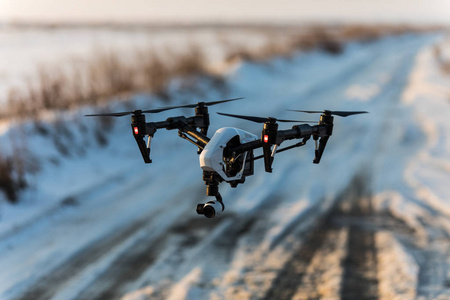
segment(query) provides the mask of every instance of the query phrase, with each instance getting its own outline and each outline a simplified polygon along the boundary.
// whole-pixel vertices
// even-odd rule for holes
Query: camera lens
[[[209,218],[213,218],[215,215],[215,211],[214,207],[213,207],[209,205],[205,205],[203,208],[203,213],[205,216],[205,217]]]

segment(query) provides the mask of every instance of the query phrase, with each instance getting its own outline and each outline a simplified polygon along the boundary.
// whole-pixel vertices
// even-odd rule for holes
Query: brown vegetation
[[[139,89],[143,90],[147,90],[157,96],[165,100],[169,100],[169,96],[167,92],[167,86],[170,80],[170,69],[160,56],[153,50],[147,51],[141,51],[137,53],[137,59],[141,65],[142,70],[140,82],[138,84]]]
[[[228,45],[228,53],[225,59],[229,63],[239,60],[254,62],[259,63],[268,61],[275,56],[284,57],[290,57],[293,52],[299,51],[303,52],[315,49],[319,49],[331,55],[339,55],[343,50],[345,44],[349,42],[371,42],[388,35],[400,35],[406,33],[428,31],[439,29],[435,28],[416,27],[401,25],[349,25],[323,26],[315,25],[310,27],[300,28],[272,28],[272,30],[265,29],[268,36],[267,43],[261,47],[256,49],[241,45]]]
[[[47,111],[63,111],[85,105],[98,105],[117,98],[128,99],[128,95],[135,93],[151,93],[165,100],[169,100],[167,89],[170,80],[177,77],[182,78],[201,76],[217,77],[209,73],[205,64],[204,54],[199,46],[192,44],[185,53],[176,55],[168,61],[163,60],[153,49],[136,51],[133,62],[126,62],[120,58],[120,54],[112,51],[97,51],[90,60],[84,63],[83,67],[75,61],[72,67],[63,71],[54,67],[47,67],[41,66],[36,70],[34,83],[29,80],[24,90],[11,89],[7,97],[7,106],[0,111],[0,119],[22,118],[27,119],[38,119],[41,113]]]

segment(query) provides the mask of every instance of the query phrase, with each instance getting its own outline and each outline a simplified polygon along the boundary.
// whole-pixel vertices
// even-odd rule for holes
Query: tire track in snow
[[[443,222],[440,216],[434,215],[435,219],[418,218],[420,222],[427,231],[428,241],[426,247],[418,247],[414,248],[415,255],[419,264],[419,268],[417,281],[417,296],[426,299],[446,299],[449,297],[450,279],[450,262],[449,258],[450,248],[450,238],[446,229],[441,227]]]
[[[376,253],[373,231],[365,229],[358,220],[367,207],[368,201],[366,187],[367,182],[365,176],[357,175],[337,199],[335,205],[319,220],[292,257],[285,265],[273,282],[271,287],[267,292],[264,299],[305,299],[322,297],[314,287],[305,290],[305,282],[312,284],[319,284],[319,280],[312,281],[307,278],[314,278],[322,275],[312,263],[321,250],[329,253],[340,251],[341,262],[335,264],[334,268],[342,268],[342,271],[338,270],[341,275],[340,289],[333,288],[336,294],[332,297],[347,299],[378,299],[377,290],[378,286]],[[335,242],[336,236],[346,236],[346,242],[340,244]],[[367,256],[371,258],[369,264],[366,260]],[[343,235],[339,232],[349,232]]]
[[[125,240],[130,236],[141,230],[143,226],[147,225],[151,218],[150,216],[146,216],[132,223],[127,227],[108,236],[80,250],[68,261],[59,266],[41,278],[40,277],[39,283],[29,289],[23,294],[15,299],[20,300],[27,300],[50,299],[64,283],[68,281],[82,271],[86,267],[99,259]]]
[[[126,227],[112,231],[109,235],[103,236],[78,251],[72,256],[61,264],[52,270],[48,270],[46,274],[39,279],[38,283],[32,286],[14,299],[19,300],[46,300],[51,298],[57,294],[60,289],[64,289],[71,279],[75,278],[80,274],[88,267],[107,255],[121,245],[131,237],[146,228],[153,227],[166,210],[179,199],[179,195],[176,195],[163,206],[155,210],[150,210],[131,222]],[[150,236],[154,239],[153,235]]]
[[[304,240],[300,246],[294,250],[294,255],[288,260],[272,282],[272,286],[265,293],[264,299],[363,299],[412,299],[415,295],[433,299],[443,295],[442,291],[449,282],[446,278],[446,255],[435,247],[425,249],[415,244],[417,232],[402,220],[389,213],[373,209],[371,194],[368,188],[370,181],[364,176],[356,176],[349,186],[337,197],[335,205],[315,224],[307,236],[297,237]],[[407,270],[411,268],[410,263],[419,265],[417,276]],[[382,236],[390,235],[395,243],[382,242]],[[446,252],[450,252],[450,240],[446,238]],[[415,290],[415,283],[417,283],[417,294]],[[438,234],[437,238],[444,238]],[[411,260],[405,259],[407,255]]]
[[[204,218],[197,217],[186,221],[177,223],[167,230],[163,232],[155,239],[147,236],[142,239],[138,240],[125,251],[89,286],[76,298],[81,299],[88,299],[92,300],[99,299],[116,299],[126,293],[127,284],[131,283],[138,279],[158,258],[159,254],[166,248],[169,241],[174,235],[187,235],[184,239],[180,241],[180,252],[184,248],[189,248],[196,244],[208,233],[207,230],[213,230],[220,225],[223,221],[229,219],[226,217],[213,220],[206,227]]]
[[[294,299],[336,299],[341,287],[342,281],[342,269],[341,264],[346,252],[345,244],[348,242],[348,228],[340,228],[342,229],[330,230],[328,237],[324,244],[315,255],[307,269],[301,284],[295,293]]]
[[[164,249],[168,249],[169,244],[177,255],[176,259],[172,257],[176,264],[172,261],[167,264],[173,264],[173,270],[180,274],[180,265],[191,258],[191,252],[201,253],[206,244],[208,244],[208,251],[213,251],[224,261],[230,261],[239,239],[253,229],[258,220],[265,214],[269,213],[280,201],[270,201],[274,198],[269,195],[261,201],[256,210],[247,216],[238,215],[231,213],[225,214],[218,218],[208,219],[198,216],[186,220],[182,218],[178,221],[173,223],[168,229],[164,231],[156,238],[145,237],[138,240],[125,250],[97,279],[78,295],[76,299],[85,299],[94,300],[119,298],[130,291],[130,286],[136,281],[157,261],[166,259]],[[170,285],[163,285],[164,291],[155,290],[154,294],[161,298],[170,291]]]
[[[161,254],[173,236],[183,237],[179,243],[177,251],[182,255],[186,252],[196,252],[209,251],[212,247],[222,261],[230,261],[240,238],[252,230],[258,220],[271,213],[274,208],[283,201],[274,200],[274,195],[268,194],[262,199],[251,213],[243,215],[225,214],[219,218],[208,220],[200,216],[190,219],[186,221],[182,218],[172,223],[157,236],[151,235],[138,239],[121,252],[114,261],[75,298],[78,299],[113,299],[118,298],[129,291],[129,286],[151,267],[153,263],[159,259]],[[144,230],[150,232],[152,226],[157,226],[158,218],[169,215],[165,210],[180,199],[179,194],[163,207],[142,216],[127,227],[113,233],[106,238],[92,243],[78,252],[62,265],[42,276],[37,284],[31,287],[19,296],[17,300],[34,299],[50,299],[69,288],[77,276],[82,276],[86,269],[95,264],[110,252],[121,246],[129,238],[137,234],[141,235]],[[213,237],[208,240],[210,245],[206,250],[204,240],[208,234]],[[215,230],[222,225],[226,225],[220,229],[223,234],[217,235]],[[174,265],[174,271],[179,266]],[[166,286],[167,290],[170,290],[170,286]],[[190,209],[194,206],[188,204]]]
[[[138,289],[148,286],[152,286],[152,290],[151,295],[145,295],[151,299],[165,299],[169,298],[171,291],[175,288],[177,283],[192,270],[192,260],[199,260],[199,265],[203,265],[207,268],[223,264],[230,264],[234,254],[239,245],[240,238],[251,236],[257,241],[261,240],[268,228],[261,225],[266,222],[266,219],[282,201],[272,194],[268,194],[259,203],[256,208],[249,213],[237,214],[229,212],[216,219],[208,220],[195,218],[175,225],[165,233],[169,236],[176,236],[176,244],[172,241],[172,249],[167,257],[162,257],[158,264],[164,264],[166,269],[172,269],[171,273],[162,276],[171,282],[160,282],[161,278],[156,282],[146,280],[133,288]],[[202,282],[201,286],[214,286],[218,283],[210,282],[213,278],[208,277]],[[123,289],[115,296],[122,296],[126,292],[131,292]],[[170,254],[172,253],[178,257],[174,259]],[[97,296],[95,299],[106,299]],[[154,270],[149,270],[153,273],[158,273]],[[209,254],[214,253],[213,257]]]
[[[344,270],[342,278],[342,284],[341,295],[342,299],[379,299],[378,286],[377,269],[378,265],[377,252],[375,241],[375,229],[364,227],[364,222],[373,215],[373,210],[370,196],[366,188],[367,180],[363,178],[358,178],[353,182],[354,186],[350,191],[349,199],[351,207],[350,212],[340,212],[351,217],[349,221],[342,224],[350,229],[347,244],[347,255],[343,262]],[[360,222],[354,223],[355,219]]]

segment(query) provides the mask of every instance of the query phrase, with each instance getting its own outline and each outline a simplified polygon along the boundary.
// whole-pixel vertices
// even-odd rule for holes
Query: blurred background
[[[297,1],[241,1],[45,0],[0,0],[0,266],[0,299],[445,299],[450,296],[449,224],[450,137],[450,2],[446,0],[412,1],[301,0]],[[212,220],[195,214],[196,203],[207,201],[196,147],[180,139],[174,131],[158,130],[152,143],[152,164],[145,165],[131,133],[129,116],[91,118],[87,114],[146,109],[241,97],[246,99],[210,107],[210,138],[219,127],[237,127],[260,136],[261,124],[219,116],[215,112],[318,121],[320,115],[296,113],[289,110],[356,110],[370,113],[344,118],[336,116],[334,131],[320,164],[314,166],[314,142],[276,156],[273,173],[265,173],[261,162],[255,162],[255,174],[235,189],[222,182],[220,188],[227,210]],[[195,110],[186,108],[147,115],[147,121],[161,121],[174,116],[193,116]],[[288,129],[292,125],[280,124],[280,129]]]
[[[364,1],[348,0],[334,1],[330,0],[310,1],[305,0],[295,1],[291,0],[279,2],[271,1],[261,1],[256,4],[251,0],[222,2],[201,0],[196,0],[187,4],[182,1],[173,0],[169,1],[143,1],[139,0],[125,1],[118,0],[112,1],[103,0],[91,1],[86,0],[76,1],[37,0],[39,1],[23,0],[16,1],[4,0],[1,4],[1,18],[6,21],[83,22],[185,22],[189,23],[208,22],[261,22],[265,23],[286,22],[303,22],[307,21],[320,22],[388,22],[397,23],[401,22],[418,23],[448,23],[449,18],[449,4],[446,0],[416,1],[410,1],[402,0],[394,2],[385,0],[377,1]]]

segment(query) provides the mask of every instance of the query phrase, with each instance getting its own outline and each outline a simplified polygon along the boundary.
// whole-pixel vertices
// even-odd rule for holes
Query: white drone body
[[[201,153],[199,159],[201,167],[203,171],[212,171],[217,172],[224,181],[228,182],[242,179],[245,170],[249,168],[253,169],[253,164],[249,164],[249,160],[253,158],[249,150],[235,157],[229,153],[224,153],[224,150],[228,147],[235,146],[261,139],[259,137],[253,134],[237,128],[227,127],[217,130],[209,142]],[[234,166],[232,171],[229,166]]]

